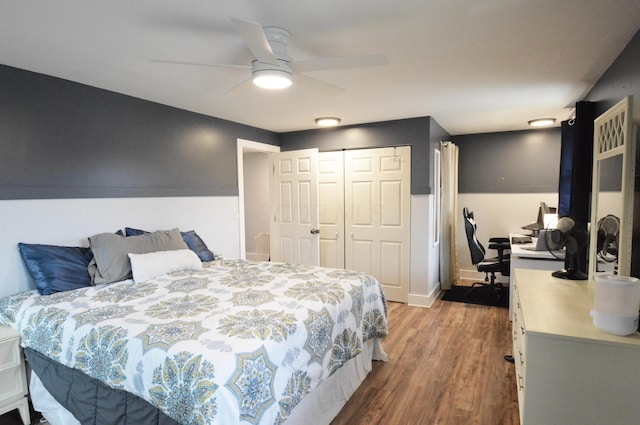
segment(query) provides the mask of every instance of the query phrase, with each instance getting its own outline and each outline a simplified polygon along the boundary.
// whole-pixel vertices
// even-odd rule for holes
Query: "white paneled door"
[[[382,285],[389,300],[407,302],[410,283],[410,146],[400,147],[345,151],[345,207],[346,268],[367,272],[377,278]]]
[[[319,265],[318,174],[317,164],[318,158],[318,149],[313,149],[282,152],[272,154],[272,162],[271,203],[275,209],[270,227],[271,237],[271,261],[299,264]]]
[[[345,265],[344,212],[344,156],[343,151],[337,152],[323,152],[319,153],[318,165],[319,193],[320,239],[320,263],[323,267],[338,268],[342,269]]]
[[[319,153],[320,246],[321,266],[343,268],[367,272],[380,281],[389,300],[407,303],[410,284],[410,147],[399,147]]]

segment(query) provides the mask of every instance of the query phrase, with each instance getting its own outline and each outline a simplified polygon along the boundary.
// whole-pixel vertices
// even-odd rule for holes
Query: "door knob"
[[[312,234],[319,234],[320,232],[320,230],[318,229],[311,229],[310,232]]]

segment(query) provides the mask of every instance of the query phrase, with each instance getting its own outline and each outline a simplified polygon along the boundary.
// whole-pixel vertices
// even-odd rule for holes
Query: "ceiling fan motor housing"
[[[293,72],[290,66],[291,59],[287,51],[287,47],[290,37],[290,33],[285,29],[277,27],[264,27],[264,32],[275,57],[275,63],[266,62],[255,59],[252,62],[252,73],[254,76],[261,71],[277,71],[286,73],[290,76],[292,76]]]

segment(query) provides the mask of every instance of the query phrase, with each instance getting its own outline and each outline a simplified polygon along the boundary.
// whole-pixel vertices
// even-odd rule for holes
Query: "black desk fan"
[[[614,215],[610,214],[598,220],[597,239],[597,254],[600,259],[608,263],[617,263],[618,259],[618,248],[620,223],[620,219]]]
[[[579,254],[587,247],[588,239],[586,230],[576,227],[576,221],[567,215],[558,219],[555,228],[549,228],[545,229],[545,242],[548,250],[556,259],[565,259],[565,269],[556,271],[552,273],[553,277],[572,280],[585,280],[589,277],[579,270]],[[564,257],[559,254],[558,251],[564,249]]]

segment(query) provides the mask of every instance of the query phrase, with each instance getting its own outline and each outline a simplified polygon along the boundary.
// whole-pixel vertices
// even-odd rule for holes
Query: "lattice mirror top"
[[[622,109],[619,113],[614,115],[607,120],[601,123],[599,129],[599,139],[598,141],[599,153],[607,152],[616,148],[624,146],[626,137],[626,125],[627,111]]]

